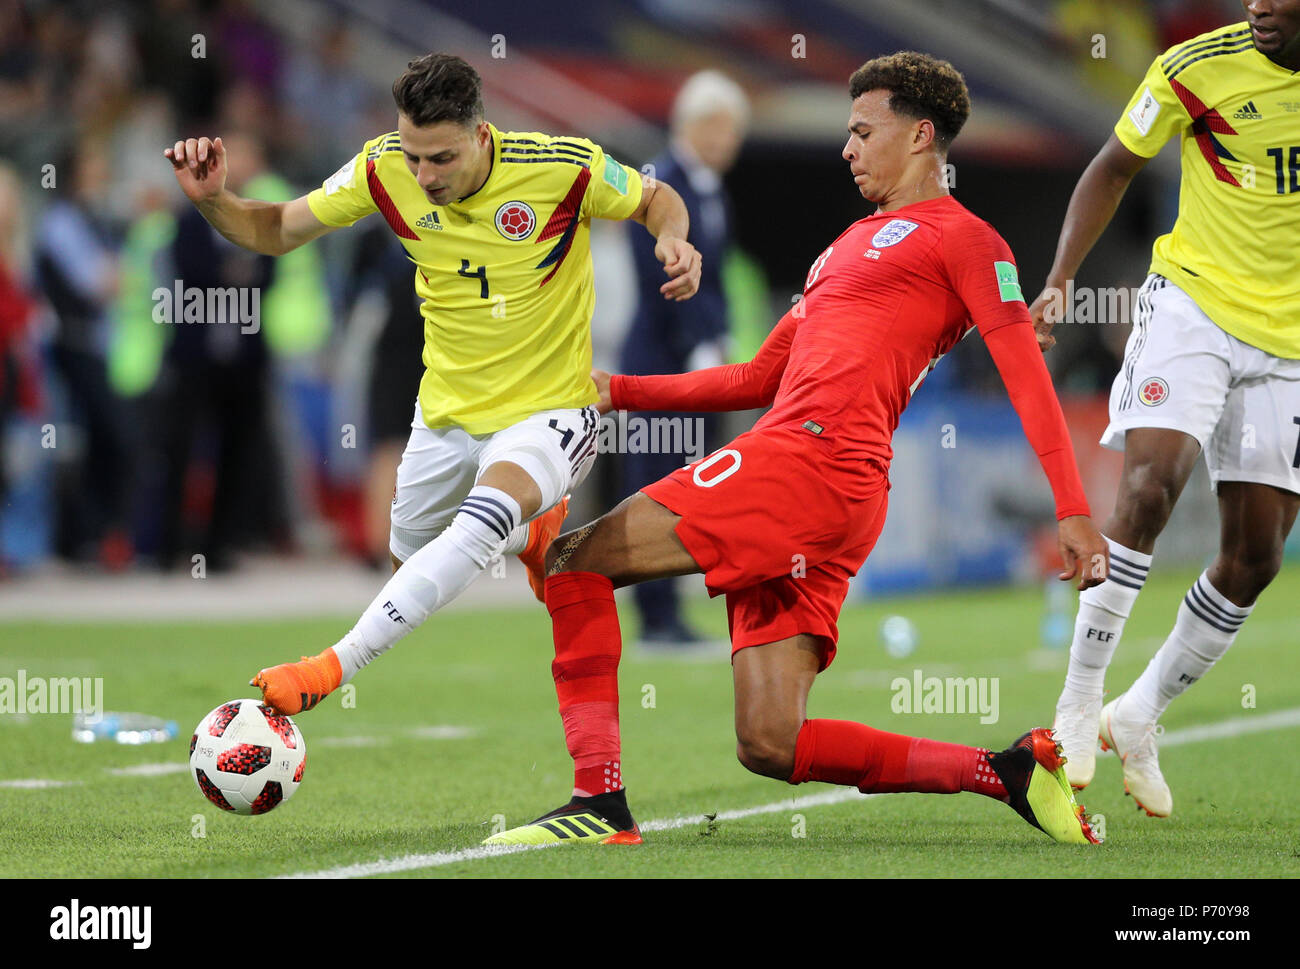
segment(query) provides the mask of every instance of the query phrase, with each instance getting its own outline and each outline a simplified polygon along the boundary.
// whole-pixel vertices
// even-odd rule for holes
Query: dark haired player
[[[643,179],[587,139],[500,131],[483,119],[480,75],[454,55],[428,54],[412,62],[393,85],[398,129],[371,140],[318,189],[289,203],[273,204],[242,199],[223,189],[228,165],[221,139],[189,139],[166,151],[182,189],[213,226],[233,243],[276,256],[378,210],[401,241],[416,268],[414,282],[425,325],[424,366],[409,442],[397,474],[390,541],[395,573],[347,636],[315,657],[262,670],[254,680],[268,704],[287,714],[309,709],[467,587],[492,559],[504,552],[521,556],[540,599],[544,551],[564,520],[566,494],[584,479],[595,459],[597,418],[591,367],[590,324],[594,301],[588,225],[593,217],[638,220],[657,239],[655,253],[671,278],[661,289],[667,299],[688,299],[699,285],[699,255],[688,242],[688,211],[672,187]]]
[[[878,210],[850,227],[811,264],[802,302],[781,320],[752,362],[676,376],[612,377],[600,404],[607,409],[719,410],[774,406],[752,429],[715,453],[645,488],[599,520],[557,540],[547,554],[546,604],[552,616],[556,651],[553,672],[576,781],[571,802],[534,822],[487,839],[492,844],[567,842],[640,843],[621,780],[617,676],[621,645],[613,589],[648,579],[702,571],[712,594],[726,593],[731,632],[738,758],[751,771],[795,784],[813,780],[854,786],[865,792],[978,792],[1004,801],[1058,842],[1096,841],[1065,779],[1059,748],[1046,728],[1035,728],[1002,752],[886,733],[858,723],[806,718],[806,699],[814,679],[835,657],[838,615],[852,577],[869,553],[884,523],[892,433],[909,398],[941,357],[974,326],[984,338],[1055,493],[1065,580],[1080,575],[1080,589],[1096,584],[1106,575],[1106,544],[1091,523],[1066,428],[1022,298],[1011,253],[996,231],[952,199],[942,177],[947,150],[970,111],[964,79],[950,64],[908,51],[870,61],[853,75],[846,159],[859,190]]]
[[[1179,213],[1172,231],[1156,239],[1148,278],[1140,291],[1123,366],[1113,383],[1104,445],[1125,452],[1115,509],[1105,527],[1113,567],[1107,582],[1081,595],[1066,678],[1056,709],[1056,730],[1071,762],[1066,775],[1077,789],[1092,782],[1098,737],[1122,759],[1125,789],[1149,816],[1169,817],[1174,801],[1158,762],[1158,720],[1173,700],[1205,675],[1230,647],[1258,600],[1281,568],[1285,543],[1300,509],[1300,99],[1300,0],[1246,0],[1247,20],[1193,38],[1156,57],[1109,139],[1083,174],[1070,201],[1046,289],[1031,308],[1045,350],[1053,343],[1054,303],[1109,222],[1132,178],[1172,137],[1181,140]],[[1218,555],[1186,593],[1171,631],[1138,680],[1103,707],[1104,676],[1152,563],[1154,547],[1202,452],[1218,499],[1221,531]]]

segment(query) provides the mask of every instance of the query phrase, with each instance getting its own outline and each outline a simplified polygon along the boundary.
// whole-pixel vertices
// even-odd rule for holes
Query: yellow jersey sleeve
[[[382,138],[367,144],[361,152],[345,163],[318,188],[309,193],[307,197],[309,207],[315,216],[324,224],[335,227],[350,226],[363,217],[378,210],[368,184],[368,162],[376,142],[382,143]]]
[[[1222,27],[1170,48],[1155,60],[1114,130],[1127,149],[1150,158],[1176,133],[1179,137],[1181,170],[1178,217],[1172,229],[1154,241],[1150,269],[1185,291],[1218,327],[1240,340],[1281,358],[1300,359],[1300,245],[1296,244],[1300,213],[1300,75],[1276,64],[1254,47],[1249,23],[1239,22]]]
[[[580,219],[599,218],[613,220],[627,219],[640,205],[643,189],[642,178],[638,171],[622,164],[605,153],[600,146],[587,142],[592,150],[590,165],[591,177],[580,210]]]
[[[1192,121],[1183,104],[1173,90],[1161,65],[1161,58],[1157,58],[1151,65],[1114,128],[1116,136],[1128,150],[1144,158],[1151,158],[1158,154],[1166,143],[1191,125]]]

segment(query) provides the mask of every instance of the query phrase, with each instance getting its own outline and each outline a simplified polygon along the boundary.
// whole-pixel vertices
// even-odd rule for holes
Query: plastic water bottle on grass
[[[1072,590],[1070,585],[1052,577],[1045,580],[1045,608],[1040,630],[1042,646],[1049,649],[1063,649],[1071,643],[1073,631],[1072,600]]]
[[[179,735],[178,722],[138,713],[120,712],[106,712],[97,718],[82,712],[76,712],[73,718],[72,739],[77,742],[86,743],[108,741],[130,745],[163,742],[174,739]]]

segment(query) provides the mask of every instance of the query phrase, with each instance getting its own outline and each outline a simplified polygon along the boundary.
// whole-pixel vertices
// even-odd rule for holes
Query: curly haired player
[[[572,801],[529,824],[490,837],[489,844],[565,842],[640,843],[621,776],[617,671],[621,646],[613,589],[655,578],[703,571],[711,594],[726,594],[731,633],[738,758],[754,772],[794,784],[817,781],[854,786],[865,792],[976,792],[1002,800],[1058,842],[1096,841],[1066,782],[1059,749],[1048,730],[1036,727],[1002,752],[887,733],[859,723],[807,718],[806,701],[814,679],[835,658],[838,616],[852,577],[870,552],[884,523],[893,431],[912,394],[943,355],[974,327],[983,336],[1054,490],[1065,579],[1080,576],[1080,588],[1096,585],[1106,574],[1106,544],[1090,521],[1065,422],[1037,345],[1011,253],[995,230],[952,199],[942,176],[947,149],[970,113],[966,83],[950,64],[907,51],[868,62],[849,80],[852,105],[844,156],[861,194],[877,211],[850,226],[811,264],[802,301],[780,321],[752,362],[671,376],[597,378],[604,409],[721,410],[773,406],[754,428],[711,455],[643,489],[596,522],[558,539],[549,550],[546,592],[556,650],[553,672],[575,777]],[[807,562],[793,575],[791,561]]]

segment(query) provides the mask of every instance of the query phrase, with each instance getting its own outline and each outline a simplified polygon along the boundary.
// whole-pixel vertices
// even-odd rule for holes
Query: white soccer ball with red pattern
[[[197,726],[190,745],[190,767],[200,790],[208,800],[221,809],[243,815],[265,814],[291,797],[301,783],[306,759],[305,742],[298,728],[289,717],[275,712],[260,700],[242,699],[227,702],[210,712]]]

